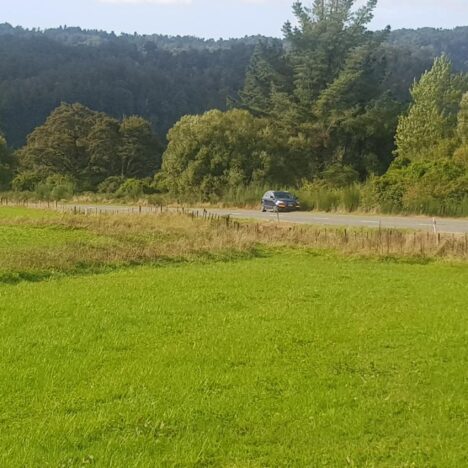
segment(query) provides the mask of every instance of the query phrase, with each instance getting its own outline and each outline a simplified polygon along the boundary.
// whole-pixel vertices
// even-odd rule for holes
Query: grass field
[[[217,466],[242,467],[279,466],[460,467],[468,465],[467,424],[468,266],[464,263],[433,261],[426,263],[357,258],[298,249],[263,249],[240,255],[252,245],[246,241],[232,246],[239,254],[230,256],[211,225],[200,224],[199,229],[221,256],[205,257],[203,245],[184,231],[185,221],[168,221],[169,229],[152,232],[128,227],[108,238],[93,225],[87,230],[78,222],[72,230],[67,219],[65,233],[79,236],[56,244],[60,253],[67,246],[119,247],[127,239],[146,248],[157,239],[158,245],[178,246],[177,255],[188,255],[183,262],[117,267],[112,271],[65,276],[40,281],[0,282],[0,466]],[[7,229],[63,227],[64,220],[23,221],[24,211],[1,223],[5,237],[15,237]],[[16,248],[16,254],[33,251],[29,239]],[[34,252],[52,252],[53,244],[38,247]]]

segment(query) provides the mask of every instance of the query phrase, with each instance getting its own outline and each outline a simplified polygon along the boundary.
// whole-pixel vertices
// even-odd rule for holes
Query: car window
[[[282,199],[293,199],[293,196],[288,192],[274,192],[274,194],[275,198]]]

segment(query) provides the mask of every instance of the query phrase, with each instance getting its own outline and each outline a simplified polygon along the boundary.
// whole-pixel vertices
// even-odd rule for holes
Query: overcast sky
[[[194,35],[202,37],[241,37],[245,35],[262,34],[270,36],[281,36],[281,27],[287,18],[291,19],[291,5],[293,0],[0,0],[0,22],[8,22],[14,25],[45,28],[65,25],[119,32],[157,33],[173,35]],[[389,24],[394,29],[405,27],[411,28],[427,26],[451,28],[457,26],[468,25],[468,0],[380,0],[372,27],[382,28]],[[311,0],[305,0],[304,5],[310,4]]]

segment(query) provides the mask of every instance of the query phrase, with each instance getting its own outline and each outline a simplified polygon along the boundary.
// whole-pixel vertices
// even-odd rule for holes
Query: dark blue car
[[[269,191],[264,194],[262,201],[262,212],[271,211],[277,212],[282,211],[294,211],[300,209],[300,205],[299,201],[295,196],[288,192],[280,191]]]

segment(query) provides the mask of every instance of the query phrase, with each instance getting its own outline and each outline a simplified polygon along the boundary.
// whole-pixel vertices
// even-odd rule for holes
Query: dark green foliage
[[[121,174],[122,170],[119,154],[121,143],[121,131],[120,124],[117,120],[103,114],[101,114],[94,124],[89,133],[88,138],[87,150],[89,158],[87,176],[90,181],[90,185],[94,187],[112,174]]]
[[[76,182],[70,177],[57,174],[50,176],[44,181],[38,183],[35,190],[36,194],[40,199],[47,200],[61,200],[70,198],[75,194]]]
[[[0,55],[2,63],[0,70],[0,124],[12,146],[18,147],[24,144],[26,135],[43,122],[48,114],[62,102],[79,102],[88,107],[108,114],[119,119],[126,115],[140,115],[149,120],[161,140],[169,129],[182,115],[201,113],[212,108],[225,109],[227,96],[235,96],[243,84],[245,71],[258,38],[217,42],[200,40],[195,38],[169,38],[161,36],[141,36],[125,35],[117,37],[113,34],[95,31],[83,31],[78,28],[64,28],[44,32],[23,30],[2,25],[0,29]]]
[[[44,124],[36,129],[28,138],[27,144],[18,151],[20,174],[14,181],[14,188],[19,189],[29,189],[36,186],[38,181],[45,181],[51,175],[57,174],[71,178],[76,182],[78,190],[95,190],[100,183],[111,176],[130,177],[143,177],[152,176],[159,167],[161,150],[160,145],[151,130],[149,122],[139,117],[129,117],[120,122],[104,114],[93,111],[79,104],[61,104],[48,118]]]
[[[327,185],[334,187],[346,187],[352,185],[358,181],[359,175],[353,168],[349,166],[344,166],[339,164],[335,164],[328,167],[321,175],[321,177]]]
[[[454,158],[458,163],[462,165],[468,170],[468,92],[464,94],[464,95],[460,104],[460,110],[458,115],[457,128],[457,134],[460,146],[454,153]]]
[[[424,160],[437,159],[451,156],[457,144],[456,139],[456,133],[457,117],[463,92],[468,89],[468,82],[463,75],[453,75],[451,61],[445,55],[435,60],[434,64],[430,71],[426,72],[417,83],[415,83],[411,91],[413,101],[407,115],[400,117],[396,137],[397,148],[396,153],[398,157],[413,160]]]
[[[11,185],[13,190],[19,192],[34,192],[37,186],[41,182],[42,176],[37,172],[29,170],[22,170],[13,180]]]
[[[0,24],[0,123],[13,146],[21,144],[26,133],[36,127],[18,153],[19,169],[11,185],[16,190],[38,191],[48,198],[91,189],[135,199],[156,189],[180,196],[213,201],[222,197],[239,200],[247,190],[255,199],[257,192],[268,186],[312,187],[309,205],[321,209],[355,209],[364,199],[355,184],[390,170],[383,178],[372,178],[373,206],[389,206],[393,209],[417,210],[421,200],[442,200],[445,195],[451,203],[460,203],[464,195],[463,171],[468,169],[467,101],[460,98],[468,89],[468,77],[453,73],[449,57],[453,59],[455,71],[468,70],[468,51],[466,47],[467,29],[370,32],[367,28],[377,1],[335,0],[315,0],[310,8],[296,1],[293,7],[297,25],[284,24],[284,40],[256,37],[225,41],[202,40],[191,37],[120,35],[69,27],[36,32]],[[16,168],[12,154],[0,141],[0,189],[7,189]],[[163,173],[157,173],[154,184],[138,181],[155,175],[161,165],[162,146],[152,132],[161,135],[184,114],[200,114],[180,120],[170,132]],[[408,89],[441,53],[445,53],[413,88],[410,96]],[[446,193],[437,188],[439,171],[445,171]],[[204,112],[209,109],[224,109],[227,101],[243,110]],[[39,128],[46,116],[62,101],[83,103],[59,106]],[[418,178],[419,170],[411,161],[420,161],[426,172]],[[397,125],[397,159],[392,165]],[[400,118],[411,97],[412,101],[408,114]],[[73,185],[72,190],[54,189]],[[435,168],[429,162],[441,163]]]
[[[168,147],[164,156],[161,178],[158,183],[173,193],[179,195],[193,195],[208,199],[213,195],[218,196],[231,189],[252,184],[279,183],[288,183],[298,178],[301,167],[294,159],[294,151],[288,148],[287,135],[279,134],[269,120],[254,117],[249,112],[241,110],[234,110],[227,112],[211,111],[201,116],[186,116],[170,130],[168,137]]]
[[[448,57],[437,59],[432,70],[426,73],[412,91],[414,102],[407,117],[399,118],[406,106],[397,85],[389,88],[389,81],[394,80],[405,59],[396,61],[395,46],[386,43],[390,31],[372,32],[366,30],[377,2],[370,0],[358,9],[354,0],[316,0],[310,9],[297,2],[292,6],[298,24],[294,27],[288,23],[284,26],[285,41],[281,42],[262,42],[257,45],[248,70],[239,105],[250,112],[208,113],[201,117],[186,117],[171,130],[159,185],[177,195],[195,193],[206,199],[232,193],[239,187],[260,187],[265,184],[299,186],[315,180],[313,206],[326,211],[340,207],[353,212],[361,202],[361,194],[354,184],[372,175],[384,174],[392,162],[396,129],[399,123],[397,138],[398,151],[402,158],[411,157],[402,143],[406,141],[421,153],[420,159],[451,158],[459,143],[455,135],[457,117],[461,95],[467,84],[466,76],[453,74]],[[413,209],[416,204],[408,199],[410,184],[398,179],[410,180],[403,171],[376,181],[376,187],[388,186],[388,193],[382,197],[377,189],[377,204]],[[432,183],[431,177],[423,177],[414,182],[421,188],[415,198],[439,197],[425,186]],[[460,179],[463,175],[448,171],[444,180]],[[464,133],[464,115],[459,118],[459,132]],[[459,190],[463,198],[463,184],[457,184],[450,194]],[[419,67],[427,60],[425,55],[415,66]]]
[[[90,31],[68,27],[38,31],[2,24],[0,28],[0,125],[13,148],[23,145],[27,134],[40,124],[60,102],[79,102],[93,109],[105,112],[119,119],[124,115],[141,115],[149,120],[160,138],[182,115],[202,113],[213,108],[224,109],[228,97],[235,98],[243,85],[247,66],[255,48],[260,43],[257,58],[252,59],[252,67],[263,71],[254,79],[248,79],[244,89],[244,99],[254,109],[258,95],[249,102],[249,92],[259,88],[265,92],[270,92],[269,81],[273,81],[278,92],[291,92],[289,80],[283,81],[292,63],[281,61],[283,42],[258,36],[227,40],[205,40],[193,37],[172,37],[157,35],[117,35],[100,31]],[[446,53],[452,60],[457,71],[468,71],[468,27],[451,30],[424,29],[395,31],[387,36],[385,44],[385,57],[387,72],[384,78],[384,89],[390,90],[397,99],[407,100],[409,87],[430,65],[434,57]],[[346,40],[330,43],[331,54],[307,60],[300,66],[306,69],[317,62],[320,74],[325,70],[323,58],[331,58],[330,71],[340,65],[344,59],[348,40],[357,38],[360,34],[358,27],[351,31],[345,31]],[[312,47],[326,45],[336,31],[332,26],[323,32],[317,43],[310,41],[306,44]],[[322,82],[313,69],[311,80]],[[304,92],[303,79],[300,88]],[[303,16],[299,8],[295,11]],[[319,12],[322,20],[326,16]],[[265,50],[271,44],[271,50]]]
[[[434,57],[444,54],[450,57],[456,71],[468,71],[468,26],[451,29],[421,28],[416,30],[406,29],[393,31],[390,35],[388,41],[393,47],[409,49],[415,51],[420,57],[426,55],[431,62]]]
[[[468,146],[468,91],[463,96],[460,105],[460,109],[457,120],[457,131],[460,141],[463,146]]]
[[[116,192],[117,197],[127,198],[132,200],[136,200],[142,196],[146,194],[150,194],[154,192],[152,188],[150,179],[141,180],[132,178],[124,181],[120,186]]]
[[[271,111],[273,105],[272,98],[272,94],[286,91],[292,89],[291,76],[291,70],[284,58],[283,43],[279,40],[272,42],[260,42],[255,49],[248,68],[243,89],[240,94],[243,106],[247,107],[251,112],[261,115],[268,115]]]
[[[120,176],[112,176],[110,177],[109,177],[99,184],[98,188],[98,192],[100,193],[107,194],[112,194],[116,193],[125,181],[126,180],[124,177]]]
[[[452,206],[458,205],[468,198],[468,174],[465,168],[448,158],[436,161],[418,161],[403,165],[392,167],[385,176],[379,178],[374,181],[374,188],[379,205],[385,211],[396,211],[417,212],[431,214],[452,214],[450,210]],[[437,207],[437,212],[431,211],[431,206]]]
[[[123,120],[120,126],[117,153],[120,166],[120,175],[123,177],[143,178],[152,175],[161,166],[161,147],[158,141],[153,134],[149,122],[141,117],[135,116],[131,116]]]
[[[294,27],[288,23],[284,26],[285,39],[283,48],[272,44],[258,46],[247,74],[245,88],[241,94],[243,105],[253,112],[269,116],[288,133],[291,142],[302,156],[303,177],[311,179],[334,164],[349,165],[362,177],[374,173],[383,173],[388,167],[393,147],[393,137],[398,115],[403,107],[386,90],[384,83],[388,70],[386,58],[382,45],[389,32],[370,33],[365,27],[372,18],[375,1],[369,1],[364,7],[356,9],[353,1],[346,0],[332,1],[316,1],[311,9],[304,7],[299,1],[293,5],[298,26]]]
[[[38,173],[43,179],[52,174],[58,174],[70,176],[77,180],[84,182],[89,170],[88,136],[100,115],[79,104],[62,104],[49,116],[44,124],[36,129],[28,137],[27,145],[17,152],[21,169]]]
[[[4,190],[8,188],[12,177],[14,167],[14,161],[10,150],[7,145],[7,143],[3,136],[0,133],[0,190]]]

